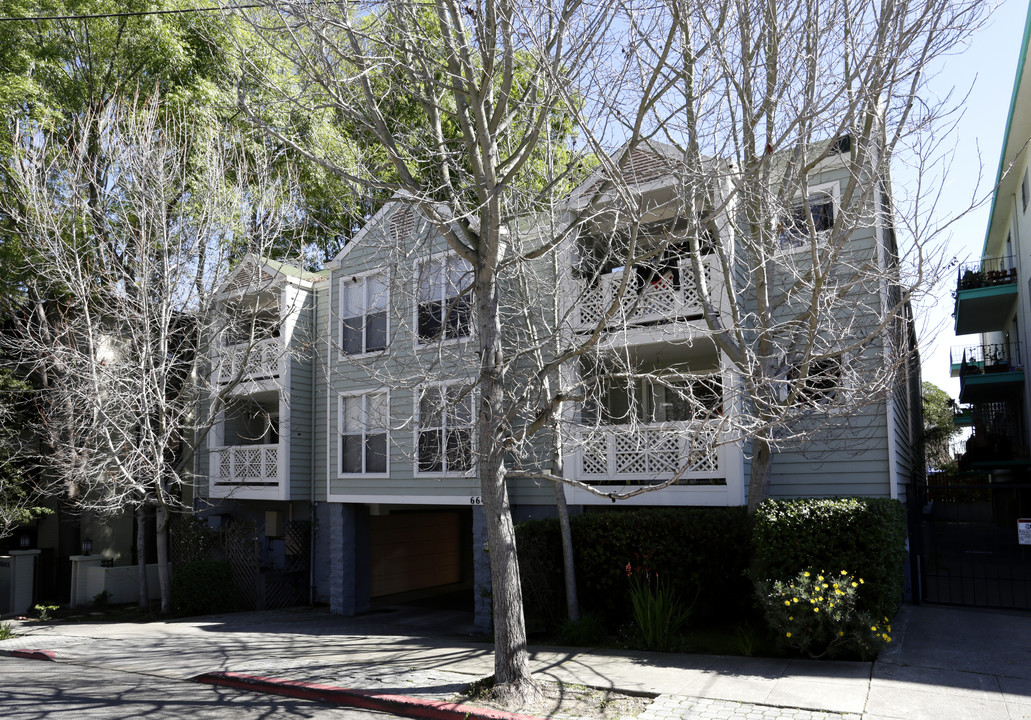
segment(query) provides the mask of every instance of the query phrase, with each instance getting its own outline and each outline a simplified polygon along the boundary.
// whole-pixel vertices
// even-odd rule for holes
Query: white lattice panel
[[[586,437],[583,442],[581,453],[581,470],[583,475],[604,475],[608,473],[608,451],[609,443],[607,435],[599,434]]]
[[[626,425],[595,429],[581,438],[580,467],[582,476],[604,477],[633,484],[661,481],[679,475],[685,485],[693,479],[710,481],[719,479],[719,453],[716,444],[717,435],[714,427],[707,427],[701,423],[668,423],[661,426]]]

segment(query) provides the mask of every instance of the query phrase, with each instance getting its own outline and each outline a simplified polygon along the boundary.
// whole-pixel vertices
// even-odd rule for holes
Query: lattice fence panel
[[[226,560],[232,568],[233,577],[241,607],[247,609],[260,609],[259,578],[259,541],[254,523],[242,522],[227,522],[220,531],[220,540],[226,555]]]
[[[284,528],[285,560],[283,569],[272,569],[263,573],[265,608],[271,609],[306,604],[309,598],[311,548],[310,543],[311,523],[306,521],[292,521],[286,523]]]

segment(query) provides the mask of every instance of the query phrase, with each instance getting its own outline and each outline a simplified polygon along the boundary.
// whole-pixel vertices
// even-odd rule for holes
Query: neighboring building
[[[1031,135],[1031,74],[1026,73],[1029,29],[1025,29],[986,234],[980,260],[959,267],[955,296],[955,334],[970,337],[970,344],[951,349],[951,374],[960,379],[959,401],[964,407],[956,422],[973,429],[960,464],[965,468],[990,472],[996,480],[1018,476],[1025,478],[1031,457],[1027,418],[1031,417],[1031,394],[1025,367],[1031,309],[1022,289],[1031,291],[1031,185],[1027,144]]]
[[[1024,31],[986,234],[979,260],[958,267],[954,315],[956,335],[967,336],[967,345],[952,348],[950,360],[952,375],[959,378],[961,407],[955,421],[969,434],[958,460],[958,470],[929,477],[925,486],[918,488],[919,522],[912,522],[911,537],[920,566],[918,597],[924,601],[989,607],[1031,609],[1031,567],[1027,563],[1031,509],[1029,416],[1031,396],[1026,369],[1031,313],[1031,189],[1028,146],[1031,135],[1031,73],[1027,73],[1031,10]]]
[[[259,297],[234,297],[231,280],[223,296],[234,308],[262,309],[279,335],[249,342],[248,379],[237,388],[222,420],[208,438],[201,464],[208,498],[225,502],[216,512],[243,513],[274,530],[283,517],[316,521],[312,584],[315,597],[345,615],[366,609],[374,599],[408,593],[451,592],[485,625],[489,620],[489,573],[485,527],[475,466],[475,374],[478,367],[469,295],[470,269],[414,207],[398,198],[384,206],[321,274],[304,273],[283,264],[250,262],[240,272],[265,272],[270,281]],[[532,297],[515,303],[502,336],[516,349],[534,347],[533,322],[543,331],[561,333],[566,346],[578,336],[597,331],[601,337],[592,353],[562,365],[562,381],[584,389],[585,401],[562,412],[560,432],[567,477],[616,489],[676,478],[670,487],[626,501],[632,505],[742,505],[746,502],[750,446],[730,441],[724,418],[736,412],[736,372],[708,337],[688,261],[673,250],[654,254],[646,267],[628,269],[609,262],[594,239],[613,230],[600,221],[586,224],[559,246],[558,277],[543,262],[528,292],[523,278],[504,278],[507,297]],[[778,453],[774,459],[772,493],[779,497],[847,495],[902,497],[912,467],[915,364],[890,399],[865,406],[847,445],[829,435],[800,449]],[[632,159],[641,193],[651,205],[642,234],[643,244],[678,226],[661,146],[648,146]],[[810,212],[817,225],[833,223],[840,190],[849,178],[847,142],[812,176],[812,192],[798,210]],[[555,498],[550,482],[525,477],[509,481],[515,519],[553,516]],[[551,472],[554,435],[548,432],[521,447],[511,465],[531,475],[534,468]],[[882,213],[852,239],[881,257],[895,255],[894,234]],[[566,497],[577,511],[612,501],[567,487]],[[708,280],[718,289],[723,282],[720,265],[709,255],[704,260]],[[804,389],[815,399],[832,394],[814,374]],[[604,321],[620,283],[631,286],[616,312]],[[885,307],[892,285],[874,287],[872,307]],[[794,236],[789,218],[782,232],[781,251],[791,253]],[[611,370],[618,357],[635,376],[630,383]],[[228,346],[216,372],[237,372]],[[900,328],[902,347],[914,346],[906,323]],[[574,213],[585,192],[572,195],[565,212]],[[512,233],[544,232],[528,221]]]

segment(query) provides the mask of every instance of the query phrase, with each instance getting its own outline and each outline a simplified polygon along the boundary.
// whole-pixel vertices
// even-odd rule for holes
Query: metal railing
[[[959,267],[957,277],[957,290],[966,290],[1015,283],[1017,279],[1017,274],[1014,256],[997,258],[985,258],[978,262],[964,264]]]
[[[219,355],[219,382],[227,382],[234,378],[243,366],[242,379],[261,379],[278,377],[280,373],[280,361],[284,354],[283,342],[278,338],[269,338],[255,343],[247,353],[248,343],[242,343],[221,348]]]
[[[269,445],[245,445],[216,447],[211,450],[218,457],[217,466],[218,472],[215,481],[219,483],[274,485],[280,483],[281,476],[279,462],[281,455],[278,443]]]
[[[1022,367],[1021,350],[1019,341],[956,347],[950,349],[950,364],[959,365],[961,378],[968,375],[975,375],[1004,372],[1008,372]]]
[[[679,485],[706,484],[726,484],[726,471],[721,448],[718,444],[718,422],[671,422],[670,423],[599,426],[579,431],[576,436],[578,458],[576,465],[581,480],[595,484],[644,485],[664,481],[677,476]]]

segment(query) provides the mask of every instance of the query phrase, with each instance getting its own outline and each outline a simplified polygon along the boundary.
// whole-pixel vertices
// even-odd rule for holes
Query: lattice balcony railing
[[[638,277],[630,277],[614,313],[605,323],[609,328],[627,325],[640,325],[670,321],[680,317],[701,316],[702,306],[690,260],[682,259],[679,263],[676,278],[670,273],[661,275],[643,287],[639,287]],[[582,291],[572,314],[574,329],[588,330],[598,325],[617,297],[625,270],[600,277],[597,286]],[[707,284],[711,283],[713,274],[713,260],[704,260],[703,268]]]
[[[279,444],[270,445],[245,445],[216,447],[211,450],[217,457],[218,476],[215,481],[219,483],[274,485],[279,483],[281,476],[279,462],[281,454]]]
[[[255,343],[248,354],[247,344],[243,343],[222,348],[219,354],[219,382],[228,382],[235,377],[243,364],[242,379],[263,379],[280,377],[280,362],[283,356],[283,344],[279,338],[270,338]]]
[[[642,485],[665,481],[677,476],[679,485],[704,484],[726,484],[726,471],[721,462],[721,448],[717,445],[718,429],[717,423],[693,422],[682,422],[645,425],[603,426],[581,431],[578,436],[579,454],[578,470],[582,480],[595,484]]]

